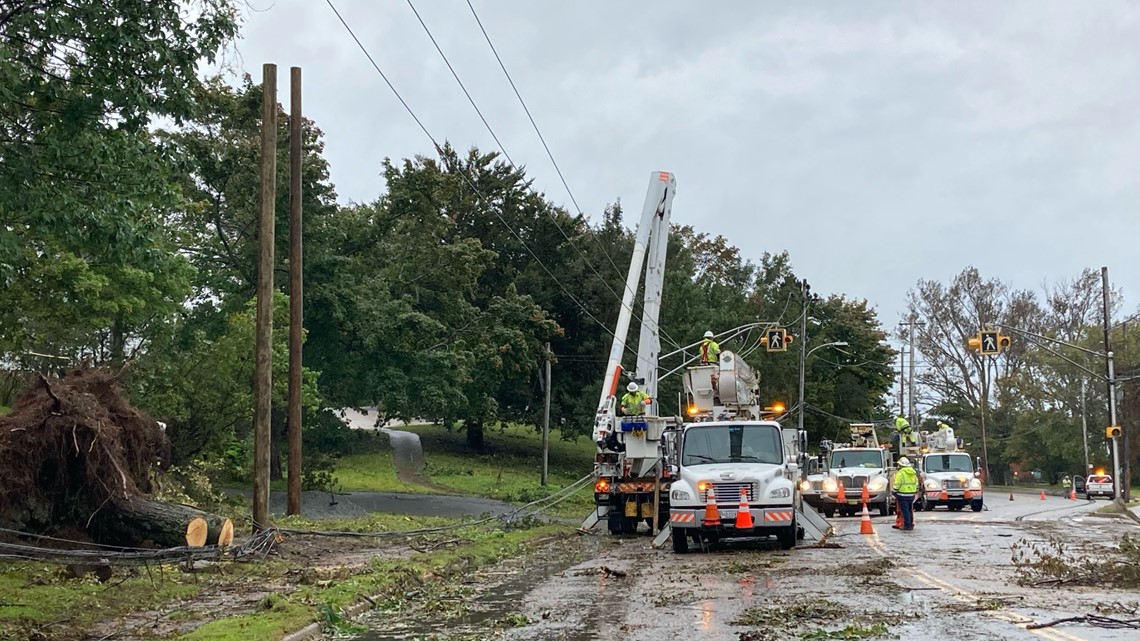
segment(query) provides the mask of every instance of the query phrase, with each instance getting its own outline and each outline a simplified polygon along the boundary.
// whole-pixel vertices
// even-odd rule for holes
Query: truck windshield
[[[854,450],[850,451],[836,451],[831,453],[830,468],[846,468],[850,467],[869,468],[883,468],[883,453],[879,450]]]
[[[773,426],[757,425],[720,425],[722,426],[691,427],[685,433],[682,451],[682,466],[722,463],[754,463],[779,464],[783,461],[780,431]]]
[[[926,472],[973,472],[973,467],[971,459],[968,454],[945,454],[943,455],[928,455],[925,459],[924,464]]]

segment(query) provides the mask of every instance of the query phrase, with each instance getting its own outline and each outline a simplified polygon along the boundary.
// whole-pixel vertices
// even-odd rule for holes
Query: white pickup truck
[[[1115,496],[1113,481],[1111,477],[1107,475],[1090,475],[1086,481],[1085,488],[1085,496],[1090,500],[1097,496],[1102,496],[1111,499]]]

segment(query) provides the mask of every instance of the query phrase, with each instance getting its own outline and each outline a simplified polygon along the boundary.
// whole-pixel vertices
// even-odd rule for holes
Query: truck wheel
[[[608,516],[607,520],[607,524],[610,534],[618,535],[623,533],[623,522],[624,518],[622,515],[611,508],[611,511]]]
[[[835,509],[833,508],[825,508],[824,511],[825,517],[829,519],[834,518],[835,514]]]
[[[789,527],[783,528],[777,533],[777,539],[781,549],[785,550],[789,550],[794,548],[796,544],[798,528],[794,518],[792,523]]]
[[[623,534],[636,534],[640,519],[636,517],[624,517],[622,523]]]
[[[982,511],[983,507],[983,499],[976,499],[971,502],[971,508],[973,512],[978,512]]]
[[[879,516],[888,516],[890,513],[889,501],[885,501],[878,505]]]
[[[678,554],[684,554],[688,552],[689,548],[687,532],[683,529],[674,529],[671,533],[673,551]]]

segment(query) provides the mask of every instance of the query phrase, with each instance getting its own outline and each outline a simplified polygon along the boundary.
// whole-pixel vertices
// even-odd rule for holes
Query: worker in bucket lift
[[[899,414],[895,420],[895,428],[899,436],[901,446],[905,447],[909,445],[917,445],[917,440],[909,423],[903,415]]]
[[[630,382],[627,388],[627,393],[623,395],[620,402],[622,413],[629,416],[645,415],[645,406],[650,402],[649,395],[640,390],[638,385],[634,382]]]
[[[705,365],[718,363],[720,348],[714,339],[714,334],[710,331],[706,331],[703,336],[703,340],[700,344],[700,356],[701,364]]]
[[[904,456],[898,460],[899,469],[894,476],[893,485],[896,496],[896,503],[897,509],[902,518],[902,525],[895,524],[891,528],[909,531],[914,529],[913,505],[919,486],[918,476],[909,459]]]

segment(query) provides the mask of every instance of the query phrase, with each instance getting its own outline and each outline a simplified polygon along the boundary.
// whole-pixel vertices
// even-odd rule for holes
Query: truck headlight
[[[691,500],[691,496],[689,492],[679,489],[675,489],[671,491],[670,496],[672,500]]]
[[[887,483],[886,479],[882,477],[875,477],[868,485],[868,490],[871,492],[880,492],[886,487]]]
[[[773,490],[769,492],[768,497],[771,498],[788,498],[791,496],[791,492],[790,488],[782,487]]]
[[[810,492],[811,488],[811,484],[809,480],[805,480],[800,483],[800,488],[801,492]]]
[[[969,488],[972,490],[982,490],[982,484],[979,478],[974,478],[969,481]]]
[[[934,491],[941,489],[941,483],[936,479],[927,479],[924,483],[925,490]]]
[[[833,492],[837,490],[837,483],[835,479],[831,478],[826,478],[823,482],[822,486],[825,491],[829,492]]]

